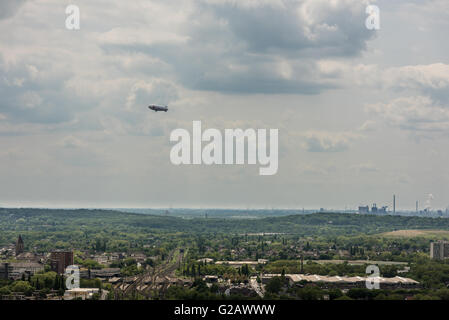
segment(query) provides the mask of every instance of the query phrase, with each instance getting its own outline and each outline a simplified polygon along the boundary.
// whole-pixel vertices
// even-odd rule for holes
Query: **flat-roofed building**
[[[44,265],[36,262],[14,262],[10,263],[0,263],[0,278],[5,279],[12,279],[16,280],[21,278],[23,274],[28,275],[33,275],[36,273],[44,270]]]
[[[66,290],[64,294],[64,299],[67,300],[79,299],[81,298],[82,300],[91,299],[93,298],[94,294],[99,294],[99,288],[73,288],[75,289]]]
[[[365,214],[369,213],[369,206],[359,206],[358,209],[358,213],[361,214]]]
[[[260,264],[266,264],[268,260],[262,259],[257,260],[259,261],[218,261],[214,264],[223,265],[227,265],[235,267],[241,267],[245,265],[252,266],[256,266]]]
[[[200,258],[202,259],[198,259],[197,262],[201,262],[207,264],[213,263],[214,261],[214,259],[210,258]]]
[[[325,287],[338,287],[343,288],[366,287],[366,281],[377,281],[381,286],[390,287],[412,288],[418,286],[419,282],[409,278],[400,277],[398,276],[390,278],[378,277],[362,277],[358,276],[354,277],[340,276],[309,275],[301,274],[286,274],[284,278],[288,279],[291,285],[303,282],[313,283]],[[261,277],[263,283],[267,283],[272,277],[280,277],[282,274],[266,274]]]
[[[96,278],[107,279],[115,277],[119,277],[121,274],[120,268],[113,268],[93,269],[89,269],[91,270],[84,268],[80,269],[80,277],[83,278],[91,279]]]
[[[441,241],[431,242],[430,245],[430,257],[431,259],[440,260],[444,260],[444,259],[449,257],[449,242],[447,241],[443,241],[439,240]]]
[[[73,265],[74,263],[73,251],[55,251],[50,253],[50,262],[51,270],[58,273],[59,274],[63,274],[68,266]]]

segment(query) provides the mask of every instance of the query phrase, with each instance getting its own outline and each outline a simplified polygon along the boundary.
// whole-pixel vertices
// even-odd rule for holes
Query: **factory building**
[[[358,209],[359,214],[368,214],[369,212],[369,206],[359,206]]]
[[[384,206],[380,208],[378,208],[376,203],[374,203],[370,212],[369,206],[359,206],[358,209],[358,213],[361,214],[367,214],[371,212],[373,214],[386,214],[388,206]]]
[[[377,281],[381,288],[391,288],[389,289],[397,288],[410,289],[419,287],[419,282],[409,278],[400,277],[398,276],[390,278],[380,277],[364,277],[356,276],[352,277],[342,276],[308,275],[303,274],[286,274],[284,278],[289,279],[290,285],[299,285],[307,283],[312,283],[323,288],[339,288],[343,289],[356,288],[366,288],[366,281]],[[280,274],[266,274],[261,277],[262,283],[267,283],[272,277],[281,276]]]

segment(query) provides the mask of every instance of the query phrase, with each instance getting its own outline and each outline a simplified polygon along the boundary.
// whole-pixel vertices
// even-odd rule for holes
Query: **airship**
[[[164,111],[167,112],[168,110],[168,106],[163,107],[165,106],[150,105],[148,108],[156,112],[160,111]]]

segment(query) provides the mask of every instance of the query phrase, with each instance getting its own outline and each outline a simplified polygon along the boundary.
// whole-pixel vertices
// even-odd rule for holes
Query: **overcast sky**
[[[449,0],[420,0],[374,1],[352,0],[155,0],[148,1],[74,0],[1,0],[0,5],[0,206],[105,207],[135,207],[354,208],[363,204],[392,205],[392,195],[396,193],[398,209],[414,208],[416,199],[425,206],[430,193],[434,198],[430,204],[435,209],[449,206],[449,53]],[[275,176],[259,176],[259,166],[173,166],[170,161],[170,132],[177,127],[192,130],[192,120],[201,120],[204,128],[279,128],[279,170]],[[65,8],[70,4],[78,5],[81,13],[80,31],[65,29]],[[380,9],[380,30],[368,30],[365,26],[367,4],[376,4]],[[155,113],[147,109],[148,104],[169,105],[168,113]]]

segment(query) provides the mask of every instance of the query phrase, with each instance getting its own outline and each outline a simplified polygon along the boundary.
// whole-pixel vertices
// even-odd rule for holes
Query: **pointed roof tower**
[[[16,256],[24,252],[24,243],[22,238],[20,234],[19,236],[16,244],[16,249],[15,247],[16,252]]]

